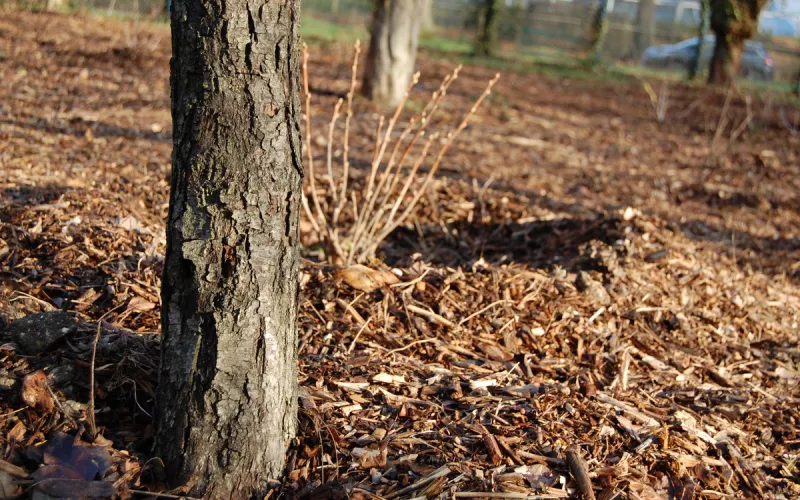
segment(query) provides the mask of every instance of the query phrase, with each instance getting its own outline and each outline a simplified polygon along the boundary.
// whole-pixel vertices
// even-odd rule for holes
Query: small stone
[[[586,272],[582,271],[578,273],[576,280],[576,287],[579,291],[592,298],[600,304],[603,305],[607,305],[611,303],[611,298],[608,292],[602,284],[592,279],[592,277]]]
[[[0,370],[0,391],[9,391],[13,389],[15,382],[16,384],[16,379],[10,374],[5,370]]]
[[[655,251],[645,256],[644,260],[648,263],[655,263],[660,261],[669,256],[669,250],[663,250]]]
[[[581,251],[583,259],[586,265],[605,274],[617,277],[624,274],[620,264],[620,260],[616,249],[604,242],[599,240],[593,240],[581,246]]]
[[[75,332],[77,328],[77,324],[72,314],[62,311],[50,311],[27,316],[12,322],[9,326],[8,331],[21,350],[24,354],[33,355],[41,353],[45,351],[68,335]]]

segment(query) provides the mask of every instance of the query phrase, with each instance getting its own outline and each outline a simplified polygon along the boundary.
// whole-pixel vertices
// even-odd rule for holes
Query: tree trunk
[[[413,76],[420,29],[420,13],[424,0],[376,0],[363,87],[363,92],[368,98],[390,106],[396,106],[402,98]]]
[[[592,32],[593,37],[591,51],[591,64],[594,66],[598,65],[602,60],[605,39],[608,31],[608,0],[600,0],[599,4],[596,11],[593,19]]]
[[[633,56],[637,59],[641,56],[645,49],[653,44],[653,36],[655,29],[655,0],[640,0],[638,5],[636,19],[636,27],[634,33],[634,52]]]
[[[744,39],[737,37],[731,37],[723,38],[718,35],[716,40],[709,71],[709,83],[722,84],[728,84],[736,79],[739,73],[744,44]]]
[[[759,13],[768,0],[710,0],[711,15],[710,20],[710,26],[715,35],[716,41],[709,72],[709,83],[716,84],[727,84],[733,81],[739,74],[740,63],[745,41],[753,37],[757,30]]]
[[[172,41],[171,80],[174,147],[171,192],[167,233],[167,249],[162,288],[162,351],[155,423],[154,453],[164,461],[168,478],[176,485],[187,485],[189,495],[210,498],[249,498],[266,492],[269,480],[281,477],[286,446],[296,431],[297,376],[296,357],[299,247],[298,230],[302,170],[299,124],[298,47],[299,0],[248,2],[244,0],[174,0],[172,7]]]
[[[434,31],[435,27],[435,21],[433,11],[433,0],[422,0],[421,29],[422,33],[428,33]]]
[[[705,49],[705,44],[706,22],[708,16],[709,6],[709,0],[700,0],[701,9],[700,14],[701,18],[698,27],[698,42],[696,54],[692,60],[689,71],[689,80],[694,80],[701,71],[703,63],[703,53]]]
[[[489,57],[495,55],[498,42],[498,27],[502,6],[501,0],[483,0],[483,6],[479,21],[479,32],[476,40],[475,51],[475,55]]]

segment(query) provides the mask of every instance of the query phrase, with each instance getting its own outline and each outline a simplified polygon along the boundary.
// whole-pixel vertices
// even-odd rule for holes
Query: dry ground
[[[300,322],[301,432],[291,449],[279,494],[309,498],[393,498],[469,496],[469,492],[505,493],[504,498],[577,496],[569,449],[583,457],[599,498],[788,498],[800,496],[798,413],[800,293],[800,137],[796,133],[800,112],[769,93],[751,97],[733,91],[724,117],[725,91],[672,88],[666,122],[659,125],[642,86],[505,74],[487,103],[450,152],[439,177],[408,226],[393,232],[382,249],[383,261],[413,284],[364,294],[337,282],[317,260],[309,233]],[[90,18],[3,12],[0,21],[0,207],[0,303],[5,324],[32,313],[55,310],[75,312],[80,320],[74,331],[50,347],[22,346],[3,332],[0,349],[0,471],[21,481],[49,457],[34,446],[53,441],[53,432],[92,434],[87,422],[93,336],[100,331],[95,367],[97,421],[112,459],[100,472],[122,492],[161,488],[154,460],[148,462],[158,349],[159,275],[162,266],[171,143],[168,89],[169,34],[166,28]],[[321,144],[331,107],[348,86],[350,48],[333,44],[312,47],[311,83],[315,96],[315,144]],[[494,73],[486,68],[466,67],[450,93],[441,127],[455,122]],[[369,161],[377,110],[357,100],[354,163]],[[412,94],[409,108],[418,109],[450,66],[422,55],[422,82]],[[59,466],[76,468],[74,454],[56,459]]]

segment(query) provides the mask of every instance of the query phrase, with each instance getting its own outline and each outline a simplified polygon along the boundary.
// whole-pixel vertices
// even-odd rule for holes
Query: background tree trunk
[[[424,33],[428,33],[434,31],[435,27],[435,21],[434,17],[433,4],[434,0],[422,0],[422,8],[421,31]]]
[[[733,81],[739,74],[740,64],[745,41],[753,37],[756,33],[758,25],[758,15],[768,0],[710,0],[711,15],[710,20],[710,26],[716,37],[716,41],[709,72],[709,83],[720,84],[727,84]]]
[[[302,171],[299,128],[298,27],[300,0],[253,2],[239,0],[174,0],[172,7],[172,39],[171,82],[174,145],[172,179],[162,297],[162,351],[155,423],[155,454],[165,462],[169,481],[190,486],[190,495],[211,498],[248,498],[264,494],[269,480],[281,477],[287,441],[295,434],[297,394],[296,321],[298,287],[298,223]]]
[[[634,52],[633,56],[638,60],[641,56],[645,49],[652,45],[655,28],[655,0],[640,0],[638,5],[636,19],[636,31],[634,31]]]
[[[705,49],[705,41],[706,25],[709,9],[709,0],[700,0],[701,9],[700,12],[700,21],[698,27],[698,40],[697,51],[694,58],[691,62],[688,76],[689,80],[694,80],[701,71],[703,63],[703,53]]]
[[[593,19],[592,30],[592,42],[590,60],[593,66],[598,65],[602,60],[605,39],[608,31],[608,0],[600,0]]]
[[[363,87],[363,92],[368,98],[390,106],[396,106],[402,98],[413,76],[419,36],[421,18],[420,13],[425,0],[376,0]]]
[[[483,0],[483,4],[480,15],[479,22],[479,30],[475,47],[475,55],[490,57],[496,53],[498,42],[498,27],[502,8],[502,4],[501,0]]]

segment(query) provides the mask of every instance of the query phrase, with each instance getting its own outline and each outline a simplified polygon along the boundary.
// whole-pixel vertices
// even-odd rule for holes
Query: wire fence
[[[505,0],[498,25],[500,44],[498,55],[504,59],[543,64],[573,66],[589,57],[594,37],[593,20],[602,0]],[[605,63],[632,74],[647,73],[640,64],[644,50],[655,45],[675,44],[696,36],[701,17],[699,0],[654,0],[652,25],[645,30],[638,21],[639,0],[605,0],[608,9],[607,26],[602,55]],[[421,14],[426,31],[425,46],[430,49],[452,52],[470,53],[477,33],[483,0],[427,0],[431,7]],[[790,15],[767,11],[762,13],[762,25],[778,26],[783,28],[772,30],[796,36],[779,36],[760,32],[756,39],[763,44],[774,68],[772,83],[775,88],[795,89],[800,74],[800,14]],[[368,30],[375,0],[302,0],[302,23],[312,30],[341,33],[356,31],[363,36]],[[141,18],[166,20],[170,0],[16,0],[22,4],[43,8],[88,9],[111,15],[130,15]],[[687,68],[665,68],[673,78],[683,78]]]
[[[573,64],[588,57],[594,40],[593,21],[600,0],[506,0],[499,24],[500,47],[499,56],[508,59],[520,58],[534,62]],[[697,36],[701,17],[700,3],[693,0],[655,0],[652,25],[647,30],[637,23],[639,0],[608,0],[608,27],[603,46],[603,61],[619,65],[633,72],[638,68],[644,51],[654,45],[675,44]],[[482,0],[431,0],[430,12],[424,16],[432,19],[427,38],[427,47],[470,51],[478,29]],[[303,16],[340,26],[367,30],[374,0],[303,0]],[[759,33],[756,40],[763,44],[774,66],[774,82],[783,83],[787,89],[796,84],[800,70],[800,38]],[[783,32],[800,32],[800,14],[781,17],[773,13],[763,13],[771,19],[784,20],[788,27]],[[682,76],[685,72],[672,69],[673,76]]]

